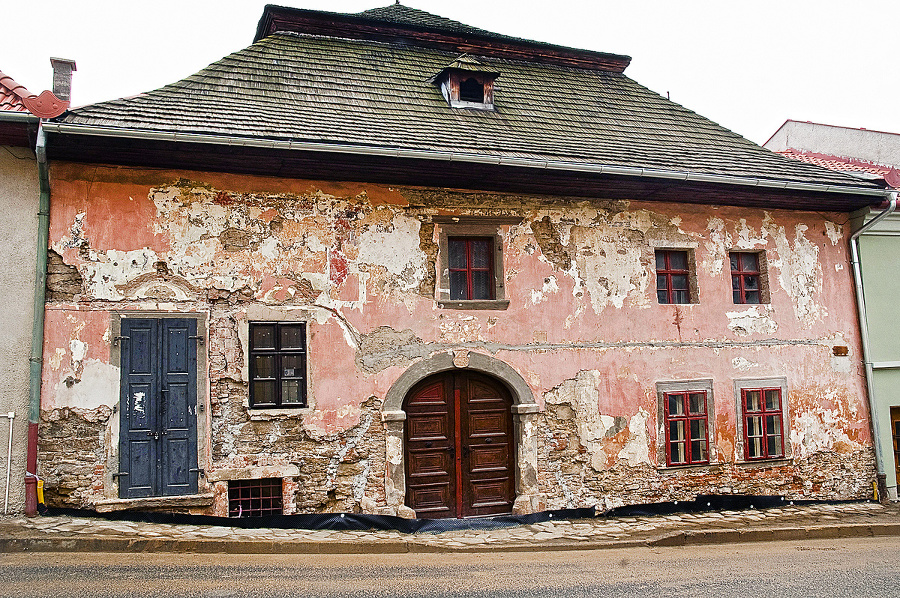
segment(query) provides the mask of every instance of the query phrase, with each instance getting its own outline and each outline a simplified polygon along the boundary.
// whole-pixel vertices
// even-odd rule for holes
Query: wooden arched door
[[[458,370],[429,377],[417,384],[407,396],[404,406],[407,416],[405,427],[406,446],[405,451],[407,496],[406,503],[421,518],[463,517],[511,513],[514,499],[515,448],[511,413],[512,399],[505,387],[487,376],[463,370]]]

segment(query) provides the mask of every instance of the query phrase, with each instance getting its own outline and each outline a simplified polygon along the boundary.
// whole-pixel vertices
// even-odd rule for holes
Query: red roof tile
[[[834,171],[867,173],[885,179],[887,183],[893,187],[898,187],[897,183],[900,179],[900,171],[890,166],[878,164],[857,159],[811,152],[806,152],[789,149],[777,153],[796,160],[820,166]]]
[[[17,85],[13,80],[0,71],[0,111],[13,112],[28,112],[28,109],[22,101],[20,96],[13,91]],[[19,86],[20,89],[24,89]]]
[[[69,102],[59,99],[51,92],[47,90],[38,95],[32,93],[0,70],[0,110],[8,112],[28,112],[41,118],[50,118],[61,115],[69,107]]]

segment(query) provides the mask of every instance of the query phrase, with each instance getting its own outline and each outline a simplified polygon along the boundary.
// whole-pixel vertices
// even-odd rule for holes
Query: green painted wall
[[[900,235],[865,234],[860,239],[860,252],[870,345],[870,357],[873,362],[886,361],[900,361]]]
[[[876,365],[880,362],[900,362],[900,218],[892,217],[860,238],[860,255],[870,348],[870,360]],[[874,370],[873,384],[877,423],[881,452],[884,462],[887,487],[897,486],[890,422],[890,406],[900,406],[900,368]]]

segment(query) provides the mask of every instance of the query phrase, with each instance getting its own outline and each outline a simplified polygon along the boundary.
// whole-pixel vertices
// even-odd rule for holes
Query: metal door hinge
[[[126,476],[130,475],[129,474],[128,472],[117,472],[112,474],[112,476],[114,480],[121,477]]]
[[[130,340],[130,336],[115,336],[113,340],[113,344],[114,346],[118,346],[120,342],[126,340]]]
[[[199,336],[189,336],[188,339],[196,339],[198,343],[198,344],[203,345],[205,341],[205,337],[197,335]]]
[[[189,469],[189,472],[198,472],[200,477],[205,477],[205,470],[202,468],[193,468]]]

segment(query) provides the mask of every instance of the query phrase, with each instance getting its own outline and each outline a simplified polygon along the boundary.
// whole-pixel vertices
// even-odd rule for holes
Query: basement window
[[[281,478],[268,478],[266,479],[244,480],[233,480],[228,482],[229,517],[253,517],[269,515],[279,515],[283,513],[283,487]]]
[[[255,409],[262,408],[298,408],[307,406],[307,392],[306,327],[305,323],[288,322],[283,323],[269,322],[251,322],[249,328],[249,345],[250,407]]]

